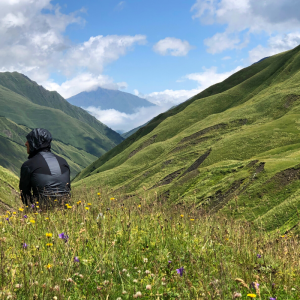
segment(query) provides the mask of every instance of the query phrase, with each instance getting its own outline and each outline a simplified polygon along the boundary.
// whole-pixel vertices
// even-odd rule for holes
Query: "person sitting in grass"
[[[26,205],[33,204],[35,201],[40,202],[40,206],[51,206],[54,200],[58,199],[58,201],[62,200],[65,197],[69,197],[71,189],[70,182],[70,168],[66,160],[56,155],[51,152],[51,145],[52,137],[50,132],[45,129],[38,128],[33,130],[26,136],[27,140],[25,144],[27,148],[27,152],[29,155],[28,160],[21,166],[20,182],[19,186],[21,193],[22,202]]]

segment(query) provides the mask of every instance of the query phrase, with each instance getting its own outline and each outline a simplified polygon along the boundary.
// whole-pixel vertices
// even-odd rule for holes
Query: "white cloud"
[[[230,56],[226,56],[221,59],[223,60],[230,60],[232,58]]]
[[[124,1],[120,1],[115,8],[115,10],[120,11],[124,9],[126,4],[126,2]]]
[[[212,85],[223,81],[243,68],[239,66],[233,70],[226,72],[222,73],[218,73],[216,67],[208,68],[210,69],[202,68],[205,70],[202,72],[189,74],[183,77],[181,80],[189,80],[196,81],[198,85],[197,88],[190,90],[167,90],[159,92],[155,92],[148,94],[144,95],[139,93],[138,96],[142,97],[155,104],[160,106],[161,105],[171,107],[179,104],[194,96]]]
[[[292,33],[283,35],[278,35],[271,37],[268,41],[268,46],[266,47],[261,46],[263,45],[259,45],[250,51],[249,52],[249,57],[250,63],[254,63],[258,61],[263,58],[271,56],[294,48],[300,44],[300,32],[296,32]]]
[[[47,89],[51,91],[56,91],[60,94],[65,98],[69,98],[83,91],[91,91],[95,90],[99,87],[110,89],[123,89],[127,88],[127,83],[123,82],[115,83],[113,79],[108,76],[104,75],[100,75],[96,76],[90,73],[82,73],[77,76],[71,79],[64,82],[60,85],[51,80],[43,82],[42,85]]]
[[[162,40],[161,40],[153,46],[153,50],[157,53],[161,55],[182,56],[186,56],[190,50],[192,50],[194,47],[190,45],[188,41],[183,41],[179,39],[170,37],[168,37]]]
[[[217,24],[228,25],[224,32],[215,34],[213,37],[206,39],[205,43],[208,47],[208,52],[213,53],[218,53],[228,49],[240,49],[246,46],[249,41],[249,34],[254,34],[264,32],[270,35],[275,32],[286,33],[293,31],[298,30],[300,25],[300,14],[298,13],[300,9],[300,2],[292,0],[280,0],[276,1],[270,0],[259,1],[255,0],[197,0],[191,9],[194,14],[192,18],[199,18],[204,24]]]
[[[101,36],[91,37],[88,41],[78,45],[72,48],[66,53],[64,61],[62,62],[63,68],[67,71],[68,75],[72,73],[74,69],[83,69],[97,74],[103,72],[104,66],[110,63],[119,59],[120,57],[125,55],[127,51],[131,49],[134,44],[146,44],[146,36],[142,35],[128,36],[123,36],[111,35],[109,36]]]
[[[136,113],[132,114],[127,114],[113,109],[105,110],[101,110],[101,108],[91,107],[85,108],[88,112],[94,116],[99,120],[114,130],[121,130],[125,132],[142,125],[146,123],[153,118],[159,114],[166,111],[170,107],[166,106],[152,106],[146,108],[144,107],[137,109]]]
[[[142,35],[128,36],[119,36],[115,35],[90,37],[88,41],[75,45],[65,36],[65,30],[72,23],[85,24],[84,19],[78,16],[84,10],[69,14],[62,14],[59,6],[52,5],[50,0],[0,0],[0,38],[1,42],[0,53],[0,71],[19,71],[47,88],[56,89],[65,96],[69,95],[75,91],[81,92],[80,88],[93,89],[100,86],[117,88],[120,84],[114,83],[112,79],[102,74],[105,66],[119,59],[132,49],[135,44],[146,44],[146,37]],[[58,73],[67,77],[67,81],[59,85],[51,80],[51,73]]]
[[[197,88],[190,90],[170,90],[170,89],[158,92],[154,92],[149,94],[141,94],[138,90],[134,90],[134,94],[151,102],[157,105],[157,106],[139,108],[134,114],[128,114],[117,111],[113,109],[107,110],[101,110],[101,108],[92,107],[84,108],[102,122],[115,130],[119,130],[128,131],[141,125],[144,124],[159,114],[166,111],[172,107],[181,103],[196,95],[208,87],[224,80],[242,68],[238,67],[231,71],[223,73],[218,73],[216,66],[209,69],[204,68],[204,72],[189,74],[183,77],[184,80],[189,80],[196,81],[198,85]]]

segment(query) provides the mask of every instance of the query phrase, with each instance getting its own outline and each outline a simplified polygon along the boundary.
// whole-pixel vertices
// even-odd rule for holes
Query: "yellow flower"
[[[194,221],[194,219],[190,219],[190,221]]]
[[[247,294],[247,297],[254,298],[256,298],[256,294]]]
[[[88,207],[89,206],[93,205],[91,203],[87,203]]]
[[[78,200],[77,205],[80,205],[81,203],[81,201],[79,201]]]
[[[52,247],[54,245],[51,243],[47,243],[46,246],[48,247]]]
[[[67,208],[70,209],[73,207],[69,205],[68,204]]]
[[[19,208],[19,211],[23,212],[25,210],[23,208]]]
[[[115,200],[115,198],[110,198],[111,201]]]
[[[36,202],[36,204],[39,204],[39,202]]]
[[[25,207],[28,208],[28,206]]]
[[[138,205],[139,208],[141,208],[141,205]]]
[[[46,219],[45,217],[45,220],[49,220],[48,216]]]
[[[47,264],[46,268],[48,269],[52,268],[53,265],[49,264]]]
[[[56,199],[53,201],[56,202],[58,200]]]
[[[179,216],[183,218],[185,216],[182,214]]]
[[[16,215],[16,212],[13,212],[14,215]]]
[[[8,211],[5,213],[10,214],[12,214]]]
[[[33,214],[38,215],[38,213],[36,212]]]
[[[102,195],[100,194],[102,193],[97,193],[98,196]]]
[[[51,233],[46,233],[46,237],[50,237],[50,238],[54,235]]]
[[[35,220],[30,220],[30,221],[33,225],[35,222]]]
[[[36,206],[36,208],[39,208],[39,206]]]
[[[89,207],[85,207],[86,210],[89,210]]]

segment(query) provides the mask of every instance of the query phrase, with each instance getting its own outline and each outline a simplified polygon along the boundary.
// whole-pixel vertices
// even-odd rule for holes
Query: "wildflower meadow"
[[[1,216],[0,229],[0,299],[111,299],[115,300],[140,298],[147,299],[296,299],[300,299],[300,255],[299,235],[291,233],[283,236],[279,231],[270,233],[245,221],[237,221],[223,215],[209,215],[195,206],[170,205],[160,202],[155,195],[145,195],[126,198],[121,195],[111,195],[104,191],[77,191],[69,202],[48,211],[41,211],[38,203],[6,212]]]

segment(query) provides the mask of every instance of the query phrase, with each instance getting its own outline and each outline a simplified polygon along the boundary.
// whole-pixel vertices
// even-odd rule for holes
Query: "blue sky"
[[[300,43],[300,2],[292,0],[263,1],[251,0],[126,0],[122,1],[108,0],[3,0],[0,4],[0,71],[20,71],[50,90],[56,90],[66,98],[84,91],[93,90],[100,86],[105,88],[118,89],[144,97],[158,106],[150,111],[140,109],[133,115],[126,115],[114,110],[103,111],[98,107],[88,109],[91,113],[114,129],[123,129],[127,130],[144,123],[150,118],[172,106],[180,103],[211,85],[221,81],[240,69],[248,66],[259,59],[294,48]]]

